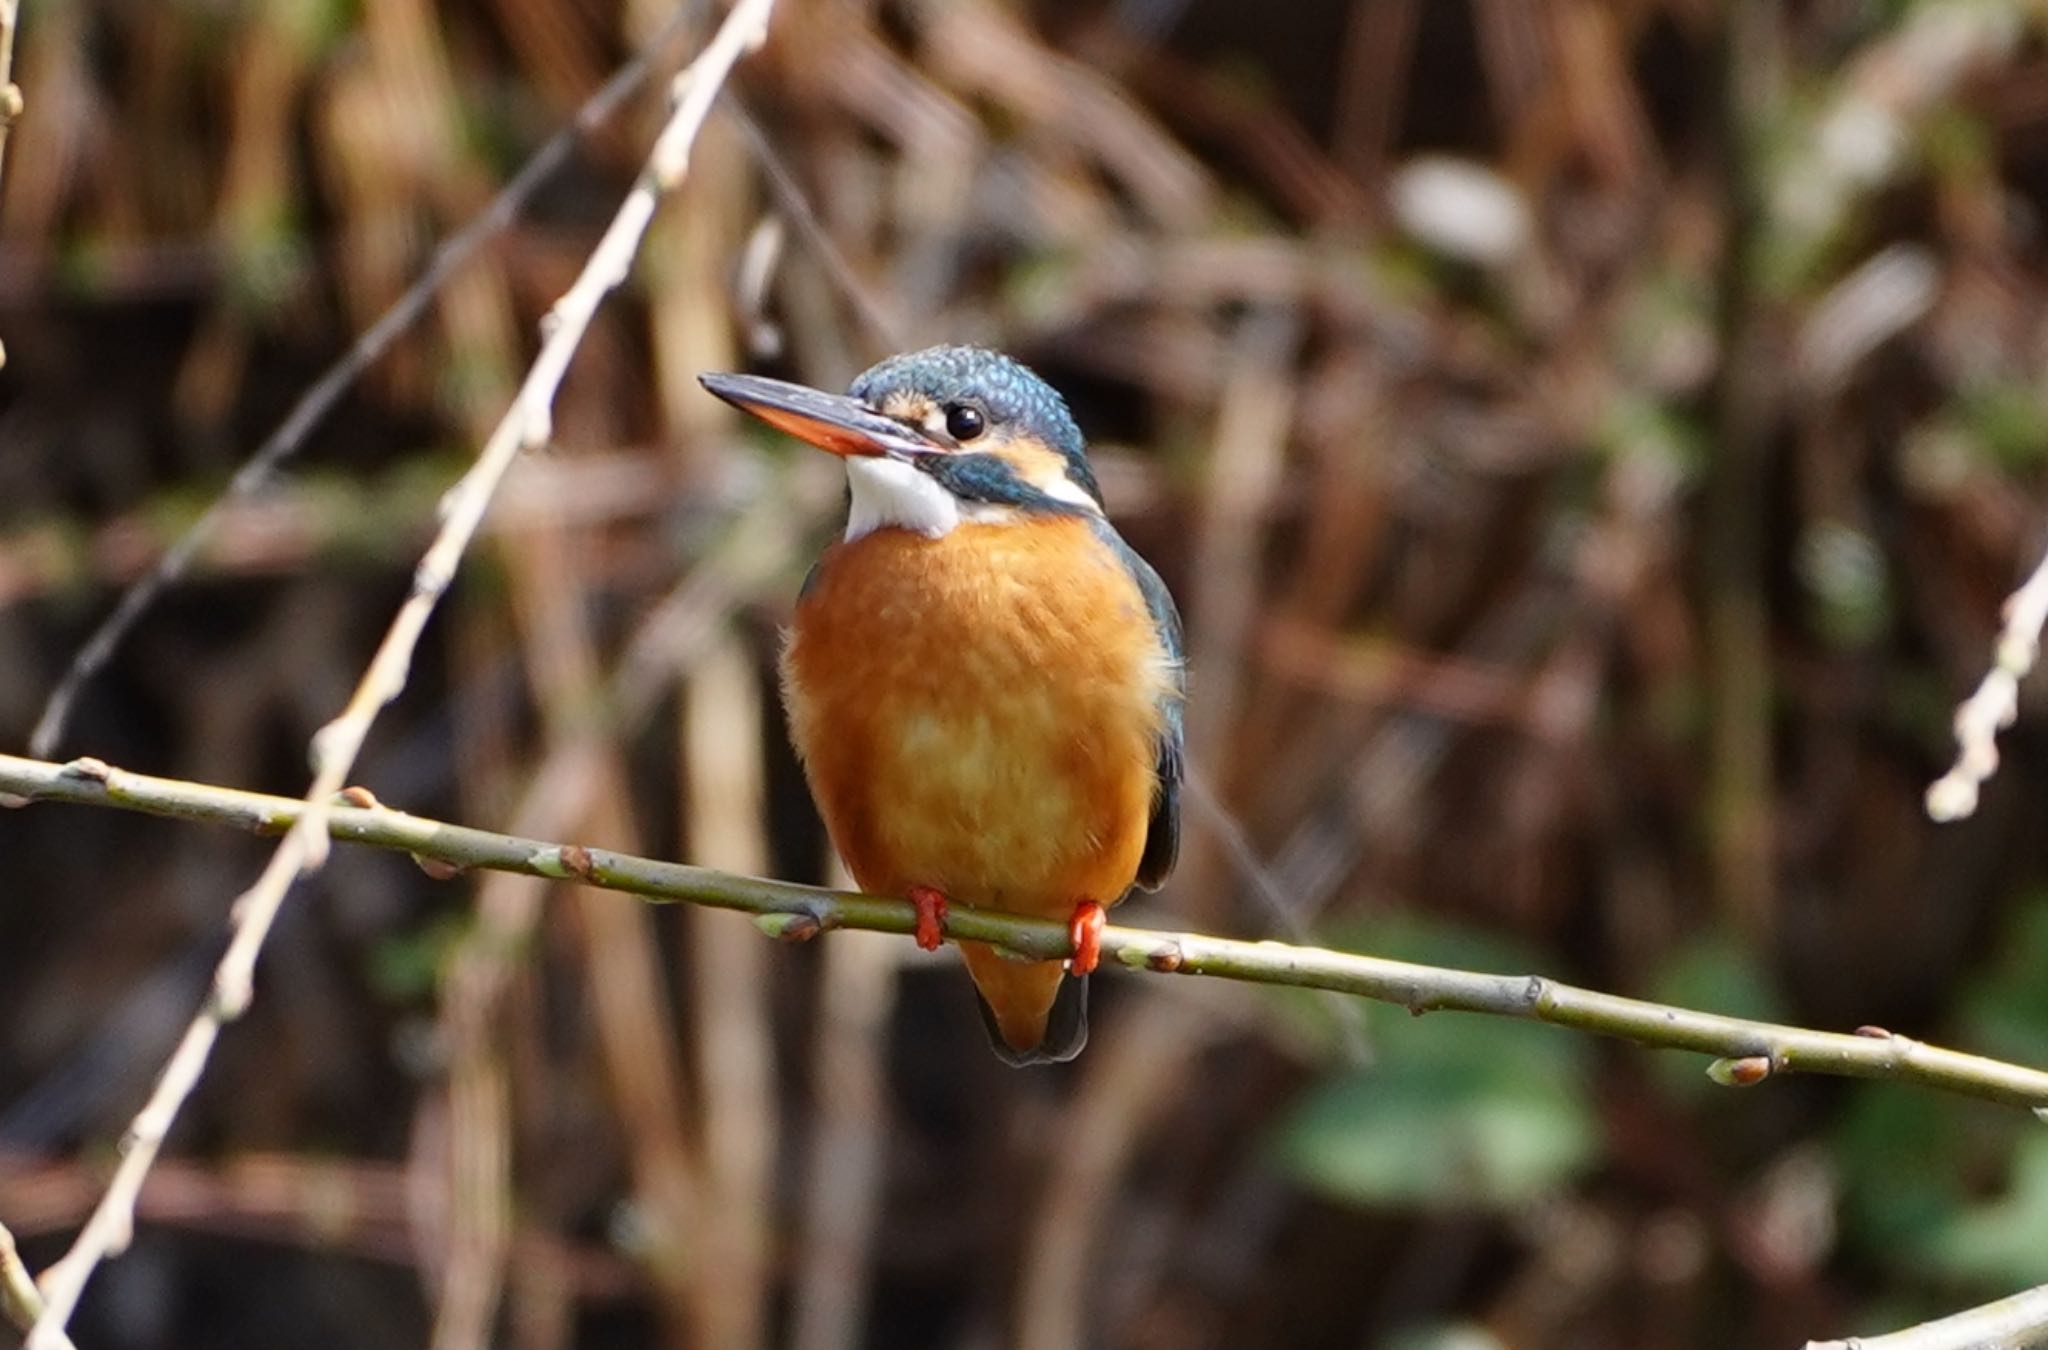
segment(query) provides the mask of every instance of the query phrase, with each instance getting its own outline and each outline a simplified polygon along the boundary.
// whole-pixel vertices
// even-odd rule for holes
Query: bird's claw
[[[936,951],[942,944],[949,903],[943,894],[929,887],[914,887],[909,890],[907,898],[917,912],[914,935],[918,947],[926,951]]]
[[[1077,903],[1069,923],[1069,936],[1072,953],[1070,960],[1070,973],[1076,977],[1089,975],[1099,964],[1102,934],[1106,924],[1106,912],[1100,903],[1090,900]]]

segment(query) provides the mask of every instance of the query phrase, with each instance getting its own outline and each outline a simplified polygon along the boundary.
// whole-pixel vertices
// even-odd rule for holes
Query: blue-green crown
[[[1085,441],[1062,396],[1026,366],[996,351],[973,346],[941,345],[888,358],[856,377],[849,390],[850,395],[876,407],[892,391],[909,390],[921,393],[941,404],[963,402],[977,404],[994,423],[1030,435],[1063,454],[1086,475]]]

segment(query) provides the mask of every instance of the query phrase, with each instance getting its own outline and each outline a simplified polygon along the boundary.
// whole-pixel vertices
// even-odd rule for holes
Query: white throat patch
[[[845,462],[852,497],[845,539],[851,541],[882,528],[904,528],[932,538],[943,537],[964,521],[980,523],[1010,523],[1022,517],[1019,508],[1006,504],[960,500],[930,476],[903,461],[877,457],[848,457]],[[1037,488],[1052,498],[1099,516],[1102,510],[1080,486],[1061,474]]]
[[[948,534],[962,519],[961,503],[936,481],[907,463],[894,459],[862,457],[845,460],[852,500],[845,537],[850,542],[883,527],[901,527],[936,539]]]

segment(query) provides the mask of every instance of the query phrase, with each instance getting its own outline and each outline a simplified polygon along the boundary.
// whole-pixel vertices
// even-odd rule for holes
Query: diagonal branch
[[[1566,985],[1538,976],[1491,974],[1436,967],[1312,947],[1114,926],[1103,934],[1104,955],[1131,969],[1330,990],[1401,1005],[1412,1012],[1465,1011],[1551,1023],[1658,1047],[1717,1055],[1711,1074],[1725,1084],[1747,1086],[1784,1072],[1900,1080],[1966,1096],[2048,1111],[2048,1071],[1945,1049],[1872,1028],[1843,1035],[1678,1008]],[[40,800],[106,806],[269,833],[303,829],[315,818],[337,840],[403,850],[432,863],[578,881],[659,901],[678,901],[750,913],[770,936],[801,942],[833,927],[910,934],[915,914],[906,902],[745,877],[695,866],[459,826],[374,805],[332,805],[316,813],[302,801],[123,771],[89,758],[60,764],[0,755],[0,791],[21,803]],[[993,912],[956,909],[948,920],[949,936],[993,943],[1028,959],[1058,959],[1070,954],[1066,924]]]
[[[187,1028],[145,1105],[131,1124],[110,1186],[71,1248],[44,1276],[46,1307],[29,1339],[30,1350],[55,1350],[87,1281],[102,1260],[125,1247],[132,1233],[136,1198],[174,1120],[201,1077],[223,1026],[239,1017],[249,1002],[256,959],[292,883],[325,863],[333,798],[347,777],[379,711],[403,691],[420,637],[478,530],[496,487],[522,451],[549,440],[553,397],[601,302],[625,280],[660,198],[683,181],[697,134],[728,75],[741,57],[764,41],[773,0],[737,0],[700,56],[675,79],[673,111],[657,136],[646,164],[575,281],[545,317],[542,344],[510,407],[469,469],[443,498],[443,525],[414,572],[414,584],[343,711],[314,738],[315,778],[261,876],[233,905],[232,934],[205,1004]]]

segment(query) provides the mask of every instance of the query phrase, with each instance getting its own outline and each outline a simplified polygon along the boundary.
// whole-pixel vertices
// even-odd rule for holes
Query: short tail
[[[1013,1066],[1064,1062],[1078,1055],[1087,1042],[1087,979],[1067,979],[1061,961],[1014,961],[984,943],[960,942],[960,949],[977,988],[985,1027],[997,1056]]]

